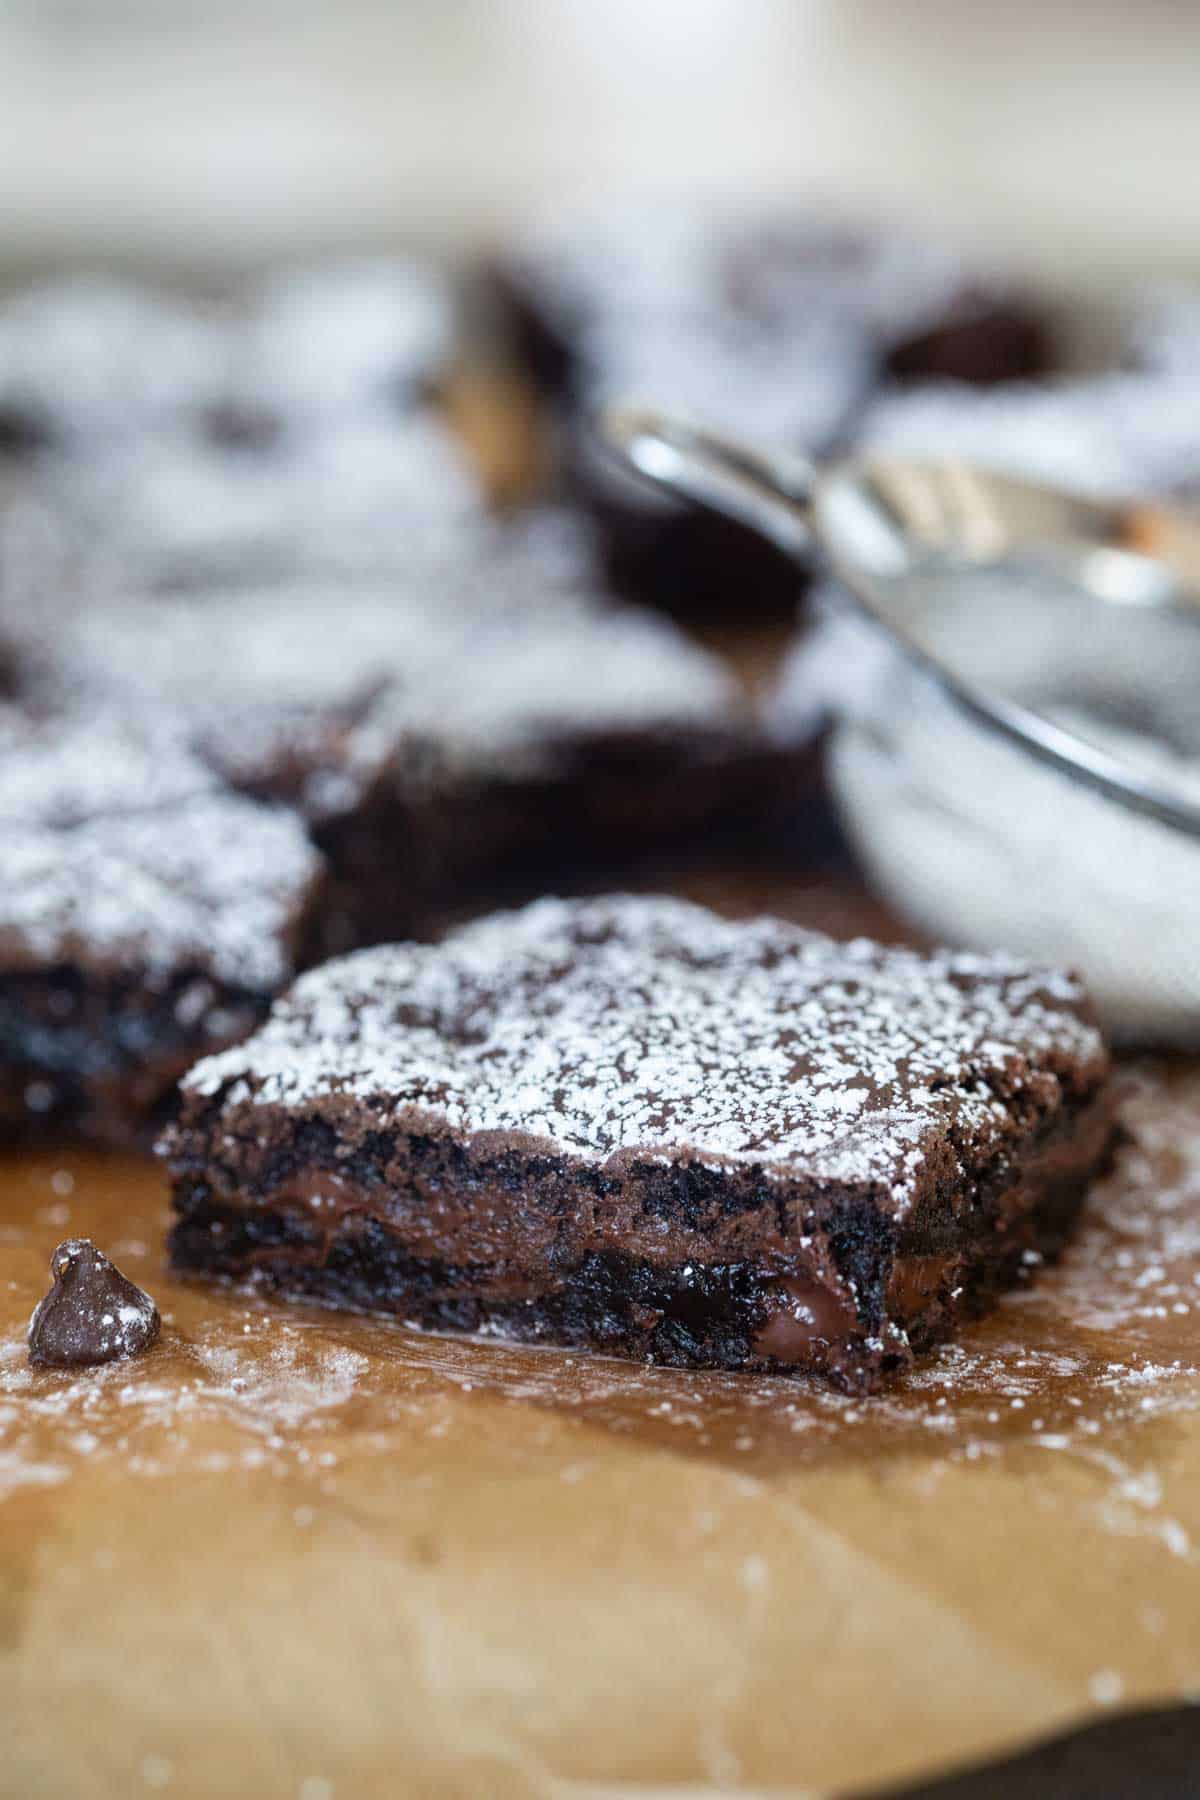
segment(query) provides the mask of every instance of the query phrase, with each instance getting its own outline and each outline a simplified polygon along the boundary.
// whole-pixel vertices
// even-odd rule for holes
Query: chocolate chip
[[[87,1366],[134,1356],[154,1344],[160,1329],[159,1313],[151,1297],[126,1278],[89,1239],[69,1239],[58,1245],[51,1259],[52,1290],[41,1300],[31,1319],[28,1337],[30,1362],[57,1367]]]

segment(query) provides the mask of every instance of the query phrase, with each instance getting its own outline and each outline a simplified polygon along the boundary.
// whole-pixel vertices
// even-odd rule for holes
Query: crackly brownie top
[[[93,816],[68,828],[6,826],[0,836],[0,966],[10,970],[62,962],[79,963],[102,974],[128,971],[196,969],[248,990],[275,987],[293,972],[289,944],[293,926],[322,864],[296,818],[226,793],[203,794],[146,811]]]
[[[502,1133],[519,1143],[617,1167],[632,1155],[760,1165],[773,1175],[878,1185],[901,1208],[911,1197],[927,1151],[941,1139],[980,1157],[1059,1110],[1065,1091],[1094,1087],[1107,1065],[1104,1048],[1077,980],[999,956],[888,950],[864,940],[845,945],[772,918],[735,923],[673,898],[615,897],[575,901],[548,899],[465,926],[434,947],[407,944],[366,950],[302,977],[248,1044],[201,1062],[184,1083],[193,1096],[217,1097],[224,1117],[262,1104],[332,1117],[347,1134],[390,1124],[458,1134]]]

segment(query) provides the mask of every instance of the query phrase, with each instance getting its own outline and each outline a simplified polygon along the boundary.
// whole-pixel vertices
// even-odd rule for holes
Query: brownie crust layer
[[[348,1158],[337,1159],[334,1138],[308,1122],[271,1144],[228,1143],[224,1164],[172,1156],[176,1224],[169,1244],[175,1268],[200,1275],[252,1278],[284,1294],[342,1308],[384,1312],[426,1328],[567,1344],[669,1365],[819,1374],[850,1390],[872,1390],[1063,1248],[1090,1181],[1108,1160],[1113,1134],[1111,1103],[1106,1094],[1077,1102],[1034,1142],[978,1171],[954,1218],[934,1207],[897,1228],[847,1190],[770,1195],[754,1172],[727,1180],[700,1166],[635,1162],[618,1177],[506,1148],[489,1157],[436,1137],[374,1133]],[[762,1232],[762,1207],[776,1215],[775,1228]]]
[[[246,1047],[202,1063],[185,1081],[182,1114],[163,1139],[178,1217],[171,1249],[177,1268],[262,1281],[331,1305],[382,1310],[426,1326],[558,1341],[684,1365],[819,1372],[849,1388],[871,1388],[1061,1244],[1112,1137],[1106,1054],[1081,989],[1071,978],[994,959],[840,945],[769,919],[734,925],[673,900],[621,897],[548,902],[466,926],[437,946],[399,945],[343,959],[305,976]]]

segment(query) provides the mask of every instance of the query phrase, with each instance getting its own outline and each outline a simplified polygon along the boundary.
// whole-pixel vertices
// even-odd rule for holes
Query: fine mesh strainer
[[[735,516],[809,562],[815,542],[847,595],[844,613],[829,623],[820,666],[834,670],[830,777],[848,829],[874,882],[921,930],[937,938],[982,948],[1003,947],[1082,969],[1115,1036],[1140,1043],[1200,1046],[1200,604],[1184,569],[1144,550],[1146,510],[1091,501],[947,459],[854,459],[819,470],[800,459],[730,443],[696,427],[624,407],[604,420],[605,440],[645,477],[687,498]],[[1156,542],[1187,543],[1185,524],[1157,511]]]

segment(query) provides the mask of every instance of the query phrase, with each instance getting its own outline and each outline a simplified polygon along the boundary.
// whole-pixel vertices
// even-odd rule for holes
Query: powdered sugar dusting
[[[390,755],[400,782],[428,776],[431,746],[444,773],[497,768],[515,775],[555,763],[563,747],[601,733],[685,729],[705,732],[715,754],[730,728],[749,729],[735,679],[719,658],[691,642],[675,625],[644,610],[622,607],[568,582],[551,524],[530,539],[498,539],[496,564],[462,554],[456,570],[341,588],[313,582],[280,588],[222,590],[173,598],[154,595],[101,605],[75,622],[68,636],[63,679],[83,692],[143,708],[147,691],[172,707],[198,750],[231,781],[258,789],[270,784],[281,759],[346,776],[348,797]],[[424,753],[405,754],[415,737]]]
[[[866,417],[861,437],[868,450],[899,454],[949,456],[1104,499],[1122,500],[1133,494],[1170,492],[1194,483],[1200,470],[1200,438],[1192,385],[1179,380],[1135,374],[1114,375],[1044,384],[1010,384],[996,390],[980,390],[954,383],[931,383],[915,391],[885,395]]]
[[[714,753],[722,746],[722,732],[741,723],[742,708],[734,678],[715,656],[690,642],[669,622],[633,608],[601,608],[584,597],[563,595],[551,613],[519,613],[477,621],[468,655],[434,654],[391,690],[353,736],[349,763],[367,771],[389,754],[399,781],[411,779],[404,748],[413,737],[436,748],[439,773],[498,770],[511,777],[554,768],[565,746],[604,733],[695,730],[705,734]]]
[[[0,821],[7,825],[66,828],[102,815],[139,813],[175,805],[215,787],[215,775],[183,745],[178,726],[165,715],[143,707],[134,715],[92,708],[61,718],[32,719],[14,707],[0,708],[0,755],[3,759],[3,779],[0,785]]]
[[[434,374],[450,357],[454,333],[454,303],[449,282],[427,263],[381,256],[291,270],[268,277],[252,298],[241,339],[235,346],[233,391],[238,400],[250,400],[301,424],[320,422],[351,409],[395,408],[405,400],[405,391]]]
[[[661,898],[617,897],[586,901],[546,900],[466,926],[437,947],[401,945],[359,953],[303,977],[249,1044],[198,1064],[184,1085],[195,1094],[223,1094],[228,1109],[252,1103],[304,1108],[347,1096],[363,1100],[382,1120],[411,1116],[455,1132],[517,1131],[576,1156],[605,1159],[634,1151],[759,1162],[769,1171],[887,1184],[898,1204],[912,1195],[932,1133],[952,1129],[963,1153],[986,1154],[1011,1116],[1005,1096],[1019,1094],[1045,1117],[1061,1102],[1060,1071],[1094,1082],[1106,1066],[1103,1049],[1074,980],[996,956],[883,950],[863,939],[845,946],[770,918],[736,925],[684,902]]]
[[[349,577],[405,567],[415,549],[433,548],[454,531],[467,536],[483,515],[477,483],[453,439],[437,421],[420,415],[393,422],[351,419],[303,439],[288,452],[249,460],[191,439],[149,437],[104,458],[52,469],[44,482],[59,512],[62,536],[79,553],[94,582],[104,579],[125,589],[190,587],[226,581],[254,582],[293,578]]]
[[[322,865],[296,818],[228,794],[200,795],[170,810],[95,817],[65,831],[29,827],[7,829],[0,844],[0,932],[7,966],[102,959],[121,968],[169,973],[183,965],[252,989],[272,989],[289,976],[288,931]]]
[[[107,444],[116,435],[153,428],[213,400],[220,390],[225,355],[215,319],[177,298],[96,275],[37,284],[8,299],[0,313],[0,403],[66,446]]]

